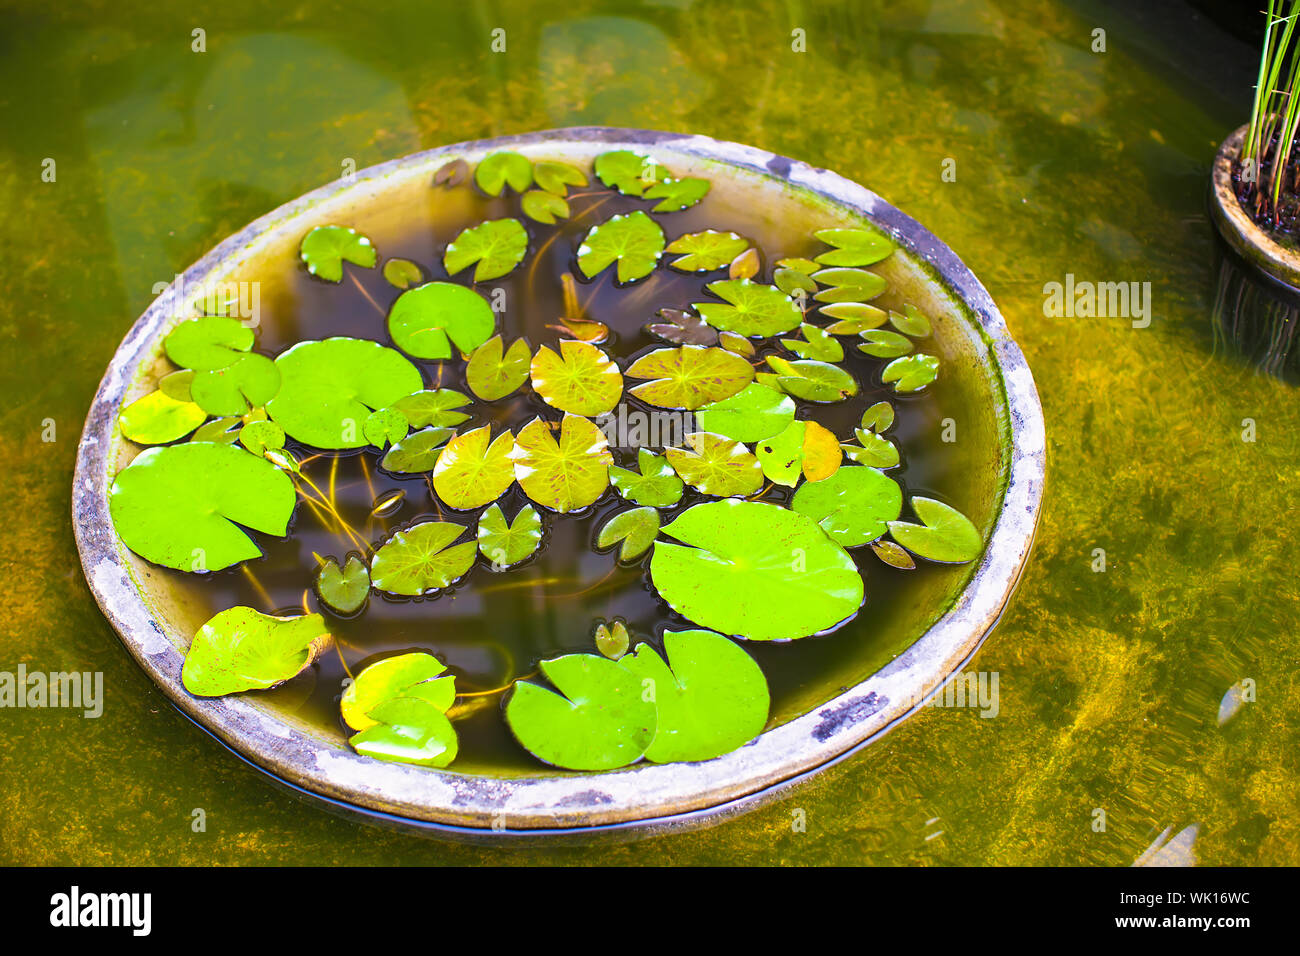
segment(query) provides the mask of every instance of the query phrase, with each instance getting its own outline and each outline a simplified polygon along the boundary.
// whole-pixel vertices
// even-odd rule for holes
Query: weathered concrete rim
[[[754,148],[698,136],[639,130],[585,127],[482,140],[427,151],[360,171],[352,183],[333,182],[272,211],[216,247],[162,294],[131,328],[108,367],[88,415],[78,454],[72,501],[75,533],[85,573],[96,599],[130,652],[180,710],[242,756],[293,786],[374,813],[426,826],[470,829],[487,840],[527,831],[628,826],[655,832],[657,821],[722,812],[729,805],[760,801],[764,794],[843,757],[914,710],[974,653],[1004,611],[1030,553],[1042,498],[1046,450],[1042,410],[1030,371],[989,294],[955,254],[922,226],[867,189],[828,171]],[[372,761],[330,741],[299,731],[248,699],[195,699],[180,685],[182,655],[152,616],[130,573],[126,552],[112,529],[107,503],[109,458],[118,410],[138,367],[180,311],[182,292],[256,254],[259,239],[293,229],[293,217],[333,201],[362,202],[395,182],[428,176],[449,158],[474,158],[500,148],[585,155],[621,147],[657,150],[660,155],[730,164],[806,190],[871,219],[933,268],[951,293],[969,308],[1001,377],[1012,439],[1003,499],[983,557],[964,591],[946,614],[904,653],[875,674],[826,704],[771,730],[735,753],[700,763],[638,766],[608,773],[495,778]]]
[[[1258,225],[1240,205],[1232,181],[1232,169],[1240,154],[1249,126],[1243,125],[1226,138],[1217,151],[1212,171],[1210,206],[1215,225],[1225,240],[1245,261],[1294,293],[1300,294],[1300,253],[1285,247]]]

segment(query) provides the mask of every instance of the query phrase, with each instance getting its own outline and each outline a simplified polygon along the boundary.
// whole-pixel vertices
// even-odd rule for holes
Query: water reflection
[[[1216,242],[1215,265],[1215,289],[1210,319],[1215,351],[1234,355],[1254,364],[1263,372],[1294,384],[1300,383],[1300,335],[1296,332],[1300,321],[1300,292],[1271,280],[1249,265],[1220,239]]]

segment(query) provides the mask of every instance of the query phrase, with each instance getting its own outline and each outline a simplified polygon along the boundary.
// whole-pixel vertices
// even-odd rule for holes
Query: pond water
[[[0,351],[6,407],[4,492],[18,521],[3,559],[8,611],[0,669],[102,671],[105,711],[93,720],[71,710],[5,711],[0,759],[0,858],[13,863],[370,863],[509,862],[1130,864],[1164,833],[1186,832],[1184,860],[1215,864],[1300,863],[1300,714],[1296,710],[1300,552],[1287,495],[1299,476],[1300,410],[1295,389],[1234,357],[1212,334],[1215,247],[1203,200],[1215,144],[1246,118],[1255,51],[1177,4],[1165,20],[1097,4],[1004,0],[796,5],[756,1],[745,18],[708,2],[497,4],[440,11],[414,4],[357,18],[334,4],[304,3],[282,11],[236,0],[207,22],[138,3],[58,15],[7,11],[0,41],[0,181],[4,202]],[[373,829],[303,807],[177,715],[121,648],[83,583],[68,519],[69,485],[80,426],[104,365],[160,284],[257,215],[346,171],[416,150],[478,137],[575,124],[648,126],[741,141],[836,170],[871,187],[946,240],[990,289],[1033,368],[1048,419],[1050,481],[1035,555],[1011,609],[970,667],[998,679],[998,711],[930,707],[872,746],[771,805],[707,831],[606,848],[468,849]],[[1150,282],[1150,316],[1084,317],[1045,310],[1044,284],[1075,282]],[[1245,680],[1251,698],[1221,723],[1223,695]],[[490,52],[495,28],[506,30],[506,52]],[[1106,52],[1092,52],[1095,29],[1106,29]],[[794,29],[805,31],[806,52],[791,50]]]

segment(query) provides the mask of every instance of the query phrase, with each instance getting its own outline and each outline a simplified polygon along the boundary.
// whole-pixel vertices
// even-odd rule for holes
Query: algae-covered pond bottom
[[[278,12],[236,2],[208,27],[205,53],[192,52],[190,17],[130,5],[81,13],[7,12],[0,101],[6,254],[0,261],[7,460],[5,488],[15,534],[3,557],[9,590],[0,669],[102,672],[104,711],[4,710],[0,774],[0,844],[5,861],[27,863],[696,862],[1130,864],[1164,832],[1194,828],[1193,857],[1212,864],[1300,863],[1297,685],[1298,552],[1291,509],[1300,443],[1296,391],[1213,347],[1213,235],[1204,211],[1205,178],[1216,143],[1247,111],[1254,52],[1188,11],[1157,29],[1107,5],[973,2],[822,5],[802,11],[759,2],[743,20],[712,4],[418,8],[353,18],[325,4]],[[78,431],[103,366],[155,290],[205,250],[266,210],[348,170],[431,146],[484,136],[583,123],[674,129],[742,141],[836,170],[871,187],[945,239],[990,289],[1033,368],[1047,414],[1051,478],[1036,553],[1012,607],[971,668],[1000,679],[996,717],[974,708],[929,708],[876,744],[778,802],[711,830],[604,849],[489,850],[448,847],[339,820],[287,798],[174,713],[122,649],[81,582],[66,505]],[[1045,283],[1150,281],[1150,321],[1044,313]],[[1247,679],[1255,696],[1219,725],[1223,695]],[[508,53],[491,54],[488,36],[498,17],[510,27]],[[806,53],[790,50],[793,27],[807,33]],[[1095,28],[1107,29],[1107,52],[1092,52]],[[1215,88],[1201,85],[1206,62],[1217,66]]]

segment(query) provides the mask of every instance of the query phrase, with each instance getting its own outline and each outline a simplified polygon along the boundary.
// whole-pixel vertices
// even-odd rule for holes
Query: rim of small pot
[[[1221,236],[1247,263],[1294,292],[1300,293],[1300,252],[1285,247],[1253,220],[1238,200],[1232,179],[1233,166],[1238,160],[1249,126],[1243,125],[1226,138],[1218,149],[1213,166],[1210,192],[1212,217]]]
[[[637,835],[706,823],[742,812],[853,752],[923,705],[973,654],[1001,617],[1030,555],[1043,493],[1046,449],[1042,410],[1031,372],[989,294],[961,260],[929,231],[869,190],[836,174],[760,149],[700,136],[633,129],[581,127],[480,140],[422,152],[360,171],[351,182],[333,182],[275,209],[216,247],[156,299],[125,336],[104,376],[86,420],[77,460],[72,503],[74,529],[85,575],[95,597],[127,648],[179,710],[240,756],[299,792],[383,822],[422,827],[459,839],[489,842],[498,838],[620,831]],[[496,777],[372,760],[356,754],[343,743],[295,727],[245,696],[195,699],[184,690],[179,675],[190,635],[171,635],[151,613],[110,520],[107,498],[118,411],[140,365],[175,321],[182,290],[198,288],[217,266],[243,255],[267,231],[293,230],[295,217],[345,193],[361,203],[398,179],[429,176],[449,158],[481,156],[498,149],[590,152],[594,149],[644,149],[740,167],[810,193],[874,222],[931,269],[946,289],[967,309],[1001,382],[1009,438],[1000,505],[984,552],[956,600],[926,632],[883,668],[814,709],[772,728],[733,753],[702,762],[640,765],[596,774],[551,771],[539,776]]]

